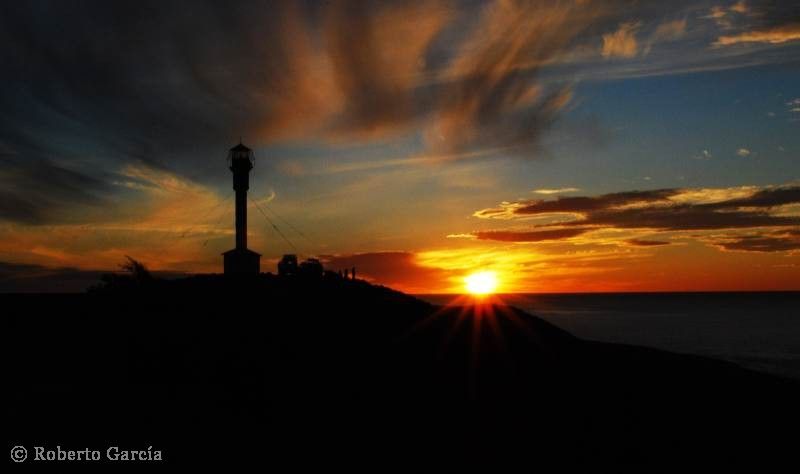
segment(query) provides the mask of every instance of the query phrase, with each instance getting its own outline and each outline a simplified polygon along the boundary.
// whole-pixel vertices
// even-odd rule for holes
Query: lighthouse
[[[247,194],[249,187],[249,176],[254,164],[254,155],[252,150],[245,146],[241,143],[231,148],[228,154],[228,162],[229,168],[233,175],[233,188],[235,192],[235,248],[223,253],[224,261],[224,274],[229,275],[257,275],[260,271],[260,254],[247,248]]]

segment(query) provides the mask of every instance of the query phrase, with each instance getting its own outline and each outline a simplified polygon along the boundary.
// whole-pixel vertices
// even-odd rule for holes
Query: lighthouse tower
[[[261,255],[247,248],[247,194],[249,187],[249,175],[254,163],[254,156],[253,151],[241,143],[230,149],[228,156],[228,162],[229,168],[233,174],[233,187],[235,191],[235,217],[236,245],[234,249],[224,252],[224,274],[229,275],[257,275],[260,271],[260,259]]]

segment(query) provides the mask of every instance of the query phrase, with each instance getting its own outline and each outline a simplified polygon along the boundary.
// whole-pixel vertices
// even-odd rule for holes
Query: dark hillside
[[[249,459],[271,467],[287,461],[295,466],[384,468],[404,464],[423,470],[429,461],[452,466],[523,464],[526,471],[549,464],[595,472],[672,472],[702,465],[715,470],[765,472],[790,456],[797,424],[799,392],[797,383],[748,371],[729,363],[648,349],[580,340],[534,316],[500,305],[439,308],[386,288],[341,279],[295,280],[264,275],[251,281],[209,276],[134,284],[84,295],[5,295],[4,342],[14,377],[8,379],[12,402],[5,407],[11,443],[59,445],[76,449],[109,445],[161,449],[170,464]]]

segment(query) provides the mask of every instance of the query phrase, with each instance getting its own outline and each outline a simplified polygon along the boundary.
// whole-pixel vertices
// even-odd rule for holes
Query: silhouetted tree
[[[145,264],[127,255],[126,256],[127,261],[119,265],[122,270],[129,272],[132,279],[137,282],[142,283],[149,282],[155,280]]]
[[[148,287],[152,287],[157,280],[147,268],[145,264],[127,255],[125,255],[126,261],[119,265],[120,269],[124,271],[124,274],[116,273],[107,274],[102,276],[100,284],[89,288],[89,292],[102,292],[132,290]]]

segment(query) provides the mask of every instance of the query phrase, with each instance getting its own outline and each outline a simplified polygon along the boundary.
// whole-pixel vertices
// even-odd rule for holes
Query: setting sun
[[[465,279],[465,287],[468,293],[475,295],[485,295],[494,293],[498,285],[498,281],[496,273],[492,271],[481,271],[468,275]]]

